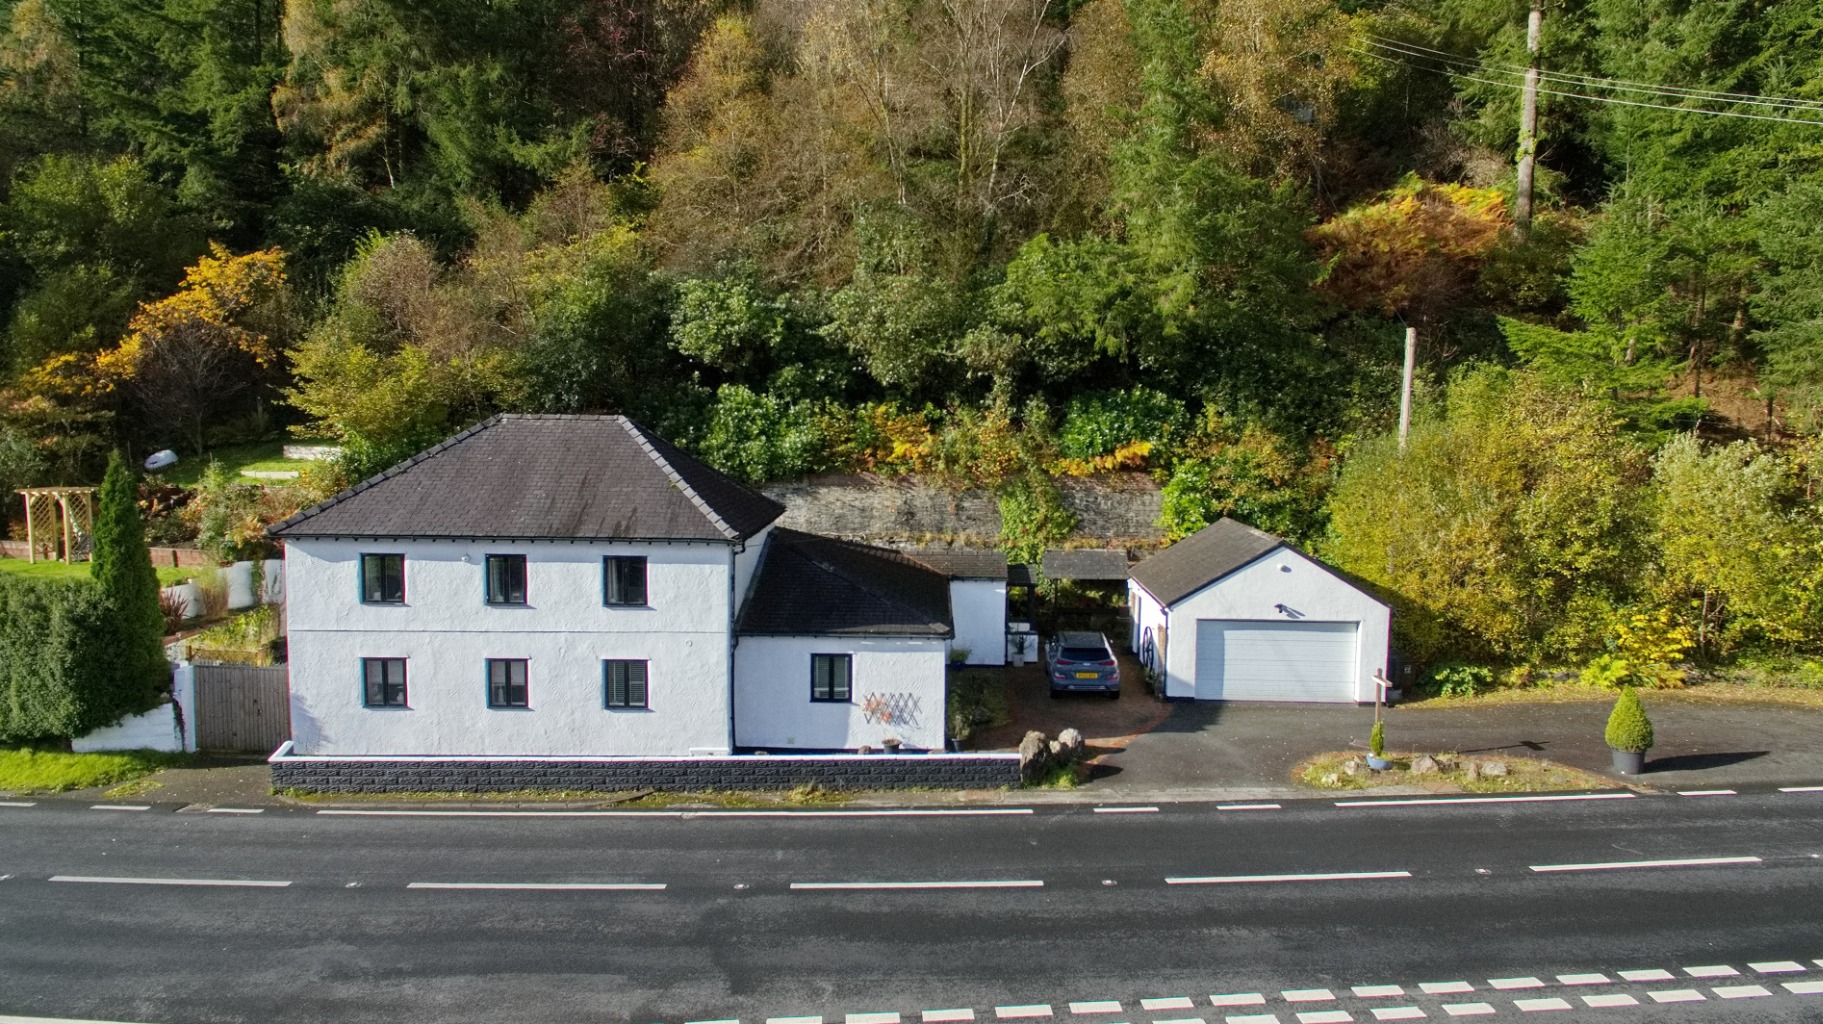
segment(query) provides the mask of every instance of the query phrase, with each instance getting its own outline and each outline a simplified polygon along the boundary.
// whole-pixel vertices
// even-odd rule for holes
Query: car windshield
[[[1075,662],[1105,661],[1111,659],[1107,651],[1098,648],[1088,647],[1064,647],[1059,656],[1060,660]]]

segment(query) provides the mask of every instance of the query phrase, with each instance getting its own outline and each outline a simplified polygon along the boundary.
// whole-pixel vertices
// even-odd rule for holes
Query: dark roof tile
[[[769,535],[763,561],[741,615],[738,631],[742,634],[808,636],[871,635],[946,637],[952,634],[948,581],[942,574],[892,550],[779,528]]]
[[[1158,600],[1169,606],[1286,544],[1282,539],[1226,517],[1133,566],[1129,575]]]

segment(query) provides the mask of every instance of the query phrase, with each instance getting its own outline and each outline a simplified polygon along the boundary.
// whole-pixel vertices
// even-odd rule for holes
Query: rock
[[[1031,731],[1025,735],[1020,745],[1021,771],[1022,780],[1030,784],[1041,780],[1047,772],[1050,764],[1049,745],[1043,732]]]
[[[1428,774],[1435,773],[1440,770],[1437,760],[1429,755],[1420,755],[1411,762],[1410,770],[1412,774]]]
[[[1352,776],[1356,775],[1362,768],[1362,764],[1357,760],[1351,759],[1343,764],[1343,770],[1347,775]]]
[[[1505,762],[1497,761],[1488,761],[1482,763],[1480,767],[1481,774],[1486,777],[1506,777],[1509,771],[1508,766]]]
[[[1334,786],[1339,785],[1340,777],[1337,773],[1330,773],[1322,776],[1321,780],[1322,784],[1328,786]]]
[[[1470,761],[1472,762],[1468,762],[1464,770],[1464,778],[1466,782],[1477,782],[1480,778],[1479,763]]]
[[[1062,756],[1064,760],[1072,762],[1079,760],[1083,757],[1085,750],[1084,738],[1078,729],[1072,728],[1067,728],[1060,733],[1056,742],[1053,746],[1053,753]]]

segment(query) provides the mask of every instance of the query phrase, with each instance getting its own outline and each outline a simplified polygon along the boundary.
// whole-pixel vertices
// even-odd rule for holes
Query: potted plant
[[[1370,769],[1380,771],[1388,769],[1391,765],[1391,761],[1384,757],[1384,734],[1383,721],[1377,721],[1373,725],[1370,735],[1369,746],[1370,752],[1366,760]]]
[[[895,754],[899,753],[902,741],[895,737],[887,737],[882,740],[882,745],[887,754]]]
[[[1029,634],[1022,632],[1011,634],[1012,663],[1016,667],[1024,667],[1029,644]]]
[[[1636,775],[1643,771],[1645,753],[1654,745],[1655,739],[1653,729],[1634,688],[1629,686],[1623,688],[1609,717],[1604,738],[1611,749],[1613,768],[1622,775]]]

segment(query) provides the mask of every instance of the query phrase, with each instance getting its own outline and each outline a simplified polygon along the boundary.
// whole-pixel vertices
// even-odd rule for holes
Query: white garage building
[[[1390,607],[1276,537],[1226,517],[1134,566],[1130,572],[1131,646],[1142,662],[1163,675],[1165,697],[1215,700],[1356,703],[1372,702],[1388,664]]]

